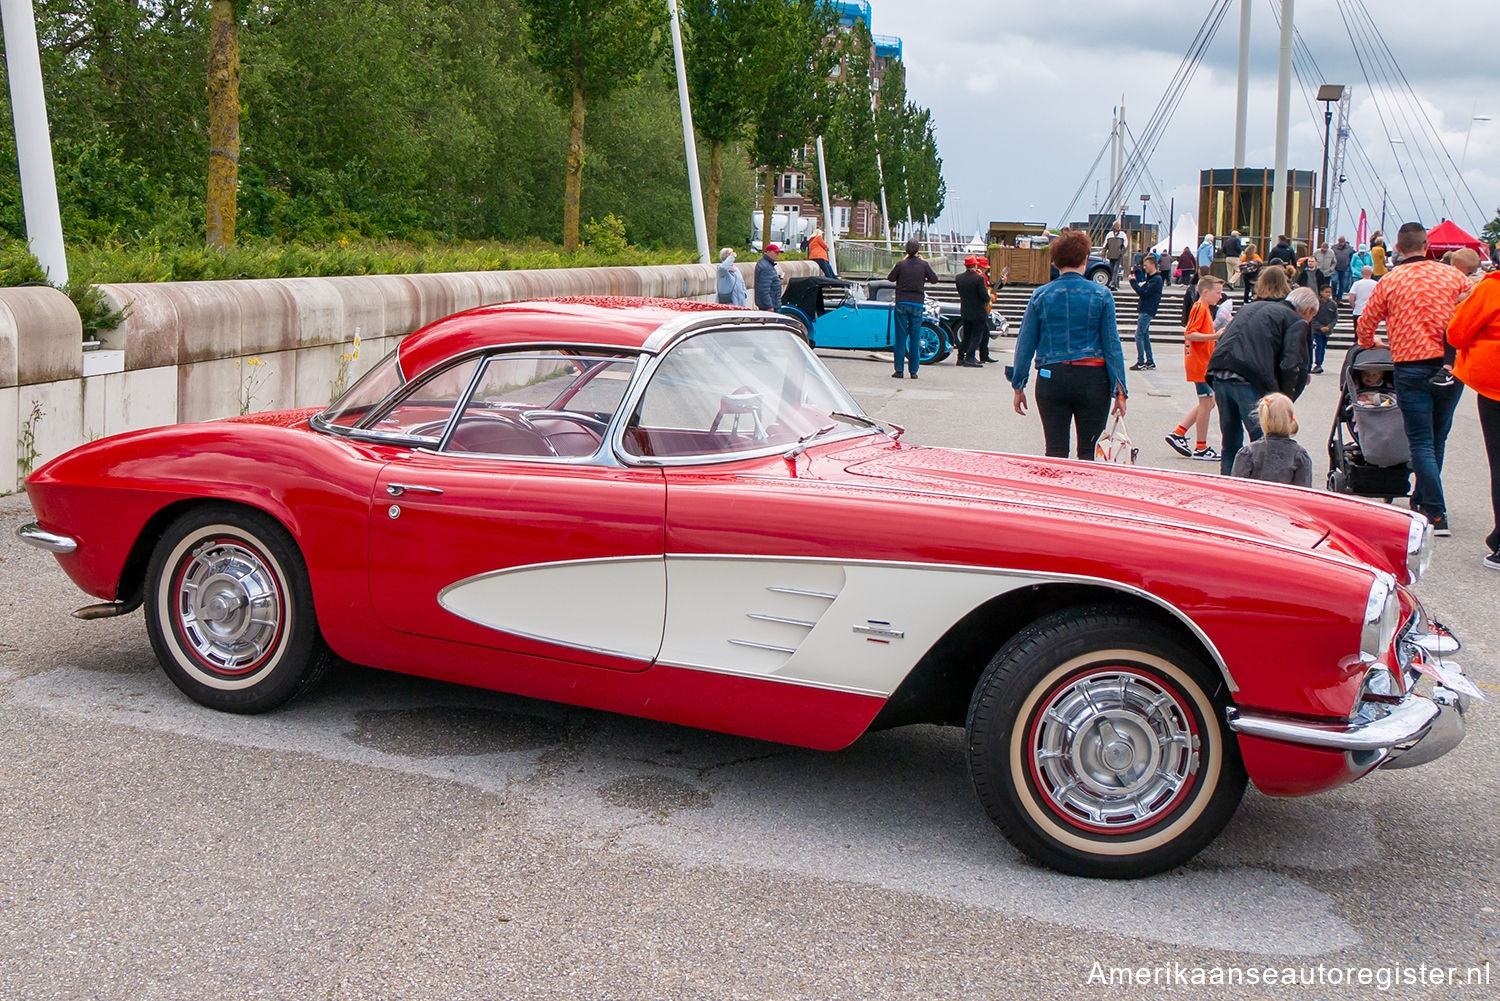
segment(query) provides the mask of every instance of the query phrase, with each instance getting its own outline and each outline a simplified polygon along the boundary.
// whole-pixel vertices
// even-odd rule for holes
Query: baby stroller
[[[1410,494],[1410,453],[1400,409],[1394,391],[1394,367],[1389,349],[1351,347],[1347,353],[1340,376],[1340,398],[1328,444],[1330,467],[1327,484],[1330,491],[1369,497],[1379,497],[1389,501]]]

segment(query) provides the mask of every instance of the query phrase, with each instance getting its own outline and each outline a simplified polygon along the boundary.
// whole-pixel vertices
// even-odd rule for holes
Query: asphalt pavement
[[[1227,831],[1200,857],[1174,873],[1134,883],[1079,881],[1030,866],[984,819],[965,775],[961,730],[922,726],[869,735],[841,753],[812,752],[344,666],[288,709],[255,718],[213,713],[184,699],[155,665],[139,615],[83,623],[67,613],[86,602],[48,557],[11,537],[30,509],[19,495],[0,499],[0,863],[0,998],[850,998],[1500,998],[1499,706],[1471,708],[1468,739],[1451,755],[1420,769],[1384,772],[1320,797],[1281,801],[1250,792]],[[906,426],[913,442],[1039,454],[1040,422],[1015,415],[1001,370],[929,366],[918,383],[891,380],[889,355],[822,353],[871,414]],[[1423,600],[1465,640],[1461,662],[1500,699],[1500,575],[1479,565],[1489,515],[1485,467],[1472,397],[1465,397],[1450,441],[1446,482],[1455,537],[1438,541]],[[1161,439],[1193,401],[1178,351],[1157,344],[1158,371],[1132,374],[1128,422],[1144,462],[1212,474],[1213,466],[1178,457]],[[1337,393],[1333,374],[1317,377],[1298,405],[1302,441],[1322,468]]]

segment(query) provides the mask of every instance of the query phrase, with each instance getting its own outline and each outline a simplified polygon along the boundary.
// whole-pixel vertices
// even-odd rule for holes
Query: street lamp
[[[1147,208],[1150,198],[1149,193],[1143,193],[1139,196],[1142,204],[1140,219],[1140,228],[1141,244],[1143,253],[1151,249],[1147,246],[1146,237],[1146,216]]]
[[[1321,194],[1320,225],[1316,227],[1320,243],[1327,240],[1328,214],[1328,168],[1331,122],[1333,116],[1332,104],[1342,100],[1346,85],[1323,84],[1318,90],[1316,100],[1325,104],[1325,132],[1323,148],[1323,163],[1321,181]]]

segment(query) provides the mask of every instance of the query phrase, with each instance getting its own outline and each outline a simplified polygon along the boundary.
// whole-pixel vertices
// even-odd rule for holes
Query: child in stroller
[[[1394,367],[1389,350],[1381,347],[1361,348],[1357,346],[1348,350],[1341,374],[1341,393],[1328,444],[1330,460],[1328,487],[1332,491],[1389,500],[1410,494],[1410,454],[1401,413],[1394,391]]]

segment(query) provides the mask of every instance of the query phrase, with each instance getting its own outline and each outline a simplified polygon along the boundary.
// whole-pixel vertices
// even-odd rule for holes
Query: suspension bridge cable
[[[1099,152],[1064,212],[1060,226],[1066,225],[1069,218],[1073,213],[1079,201],[1083,196],[1089,181],[1093,176],[1105,154],[1109,150],[1113,137],[1107,137]]]

